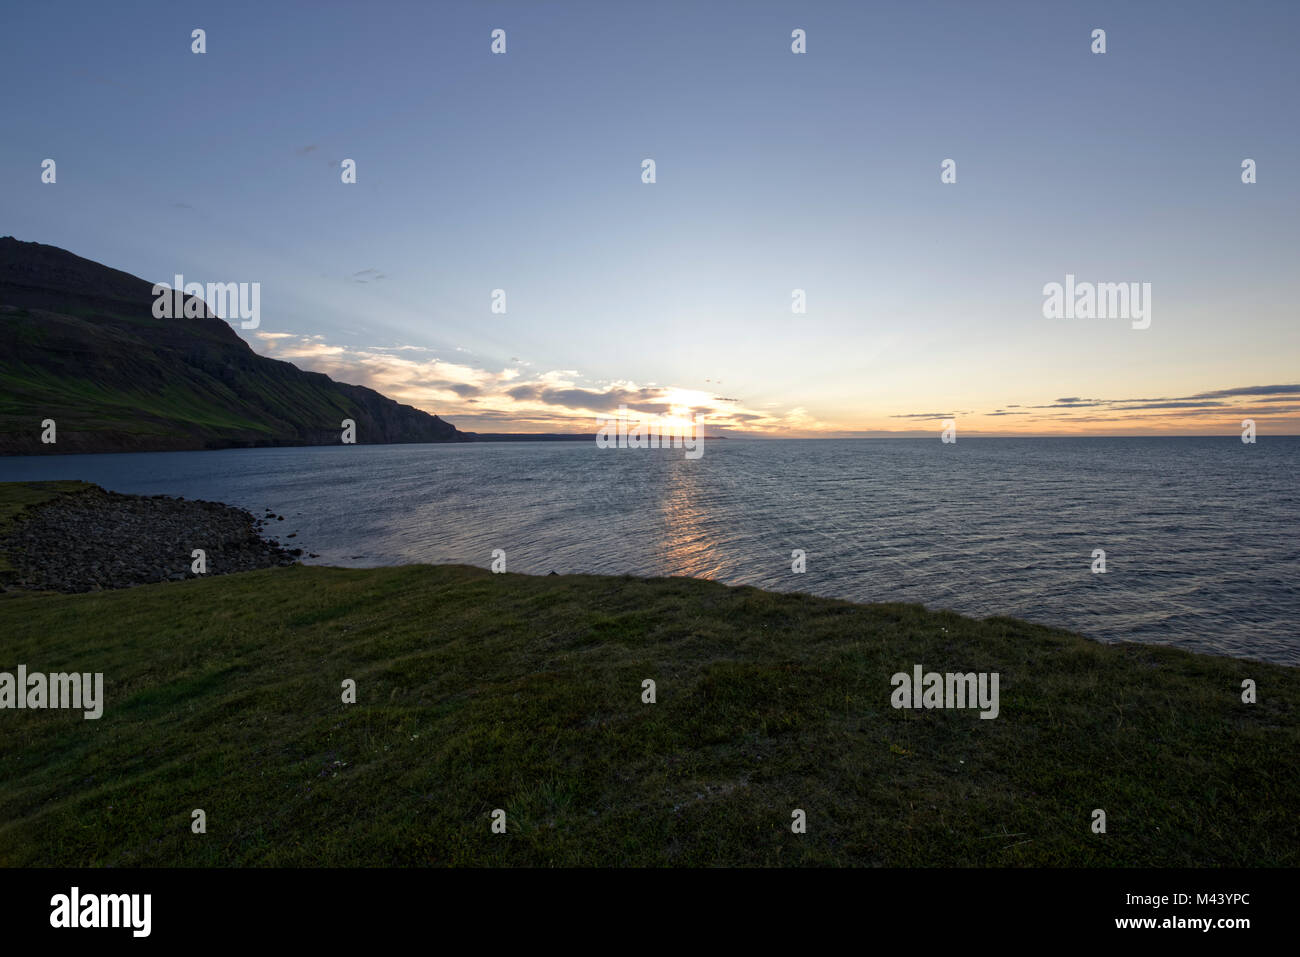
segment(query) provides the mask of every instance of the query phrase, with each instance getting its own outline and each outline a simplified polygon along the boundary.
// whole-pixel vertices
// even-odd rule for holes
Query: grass
[[[0,363],[0,378],[5,384],[5,398],[0,401],[0,413],[16,420],[9,423],[12,431],[29,428],[28,421],[51,417],[67,431],[119,429],[140,435],[165,434],[188,427],[213,431],[245,430],[270,434],[274,431],[269,425],[228,410],[225,405],[214,402],[214,398],[236,400],[226,387],[215,384],[204,393],[197,393],[191,383],[167,383],[154,388],[136,390],[117,385],[72,379],[45,369]]]
[[[686,579],[498,575],[464,566],[414,566],[361,570],[297,566],[80,595],[10,593],[0,596],[0,670],[104,672],[107,704],[98,722],[67,711],[0,710],[0,864],[11,866],[655,865],[1296,866],[1300,857],[1300,670],[1147,646],[1098,644],[1077,636],[1007,618],[972,619],[904,604],[861,605]],[[976,711],[894,710],[889,677],[918,663],[937,671],[999,671],[1002,714],[982,721]],[[1259,704],[1241,703],[1242,679],[1258,682]],[[1094,808],[1107,812],[1107,834],[1089,831]],[[491,833],[491,811],[506,810],[507,834]],[[358,703],[342,704],[341,682],[356,680]],[[795,808],[807,812],[807,834],[790,832]],[[641,703],[645,678],[657,682],[657,704]],[[207,815],[207,834],[189,830],[195,807]]]
[[[358,416],[361,406],[324,380],[253,355],[232,333],[228,337],[198,326],[186,326],[198,338],[179,347],[173,340],[177,321],[155,319],[149,314],[127,316],[94,309],[70,307],[60,314],[17,309],[0,313],[7,340],[24,347],[0,358],[0,440],[25,452],[47,453],[51,450],[31,444],[45,418],[55,419],[60,433],[114,448],[121,444],[104,436],[132,437],[138,447],[201,447],[211,442],[269,442],[276,439],[293,440],[302,433],[335,428],[343,418]]]

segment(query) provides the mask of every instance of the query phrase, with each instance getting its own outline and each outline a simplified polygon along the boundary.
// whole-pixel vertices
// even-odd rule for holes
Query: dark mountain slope
[[[209,314],[201,318],[156,319],[153,315],[152,283],[53,247],[0,237],[0,454],[168,450],[340,443],[342,419],[355,420],[357,444],[473,440],[445,421],[363,387],[341,383],[285,362],[257,355],[226,321]],[[43,419],[57,422],[57,442],[49,446],[39,441]]]

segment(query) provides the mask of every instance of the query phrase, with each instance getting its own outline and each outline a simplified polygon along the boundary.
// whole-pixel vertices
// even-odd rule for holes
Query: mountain
[[[470,441],[477,438],[426,412],[398,403],[369,388],[336,382],[327,376],[256,354],[229,323],[202,308],[202,318],[157,319],[153,314],[152,283],[48,245],[2,237],[0,241],[0,454],[146,451],[340,444],[343,419],[353,419],[357,444]],[[56,443],[41,443],[42,421],[56,422]]]

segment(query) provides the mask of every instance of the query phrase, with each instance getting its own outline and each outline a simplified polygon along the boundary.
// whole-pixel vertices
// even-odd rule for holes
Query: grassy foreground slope
[[[367,571],[298,566],[89,594],[0,595],[0,670],[105,672],[106,705],[98,722],[67,711],[0,711],[0,865],[791,865],[1296,865],[1299,846],[1300,670],[1144,646],[1110,646],[1010,619],[973,620],[912,605],[860,605],[685,579],[497,574],[463,566],[408,566]],[[1001,716],[990,721],[973,711],[893,710],[889,677],[918,663],[927,669],[1001,672]],[[1249,676],[1259,684],[1259,704],[1242,705],[1239,684]],[[1092,809],[1106,810],[1108,834],[1089,832]],[[341,703],[343,679],[357,680],[358,704]],[[491,834],[490,813],[506,810],[508,833]],[[190,833],[194,808],[207,812],[207,834]],[[658,703],[640,701],[645,677],[657,681]],[[807,812],[807,834],[790,832],[795,808]]]

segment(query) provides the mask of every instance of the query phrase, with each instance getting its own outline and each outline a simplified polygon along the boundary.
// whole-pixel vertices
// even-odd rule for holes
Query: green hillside
[[[339,443],[343,418],[355,420],[357,443],[457,441],[473,438],[431,414],[397,403],[369,389],[342,383],[254,353],[227,322],[216,317],[159,319],[152,315],[152,284],[53,247],[3,238],[0,246],[0,454],[43,454]],[[41,443],[41,421],[56,421],[57,443]]]

